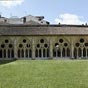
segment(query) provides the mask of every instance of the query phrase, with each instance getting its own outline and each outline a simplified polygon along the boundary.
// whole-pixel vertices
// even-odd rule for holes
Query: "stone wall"
[[[6,60],[15,59],[30,59],[28,60],[33,59],[81,59],[86,58],[84,59],[88,58],[88,36],[69,36],[71,35],[67,36],[58,36],[54,35],[56,36],[0,36],[0,59]]]

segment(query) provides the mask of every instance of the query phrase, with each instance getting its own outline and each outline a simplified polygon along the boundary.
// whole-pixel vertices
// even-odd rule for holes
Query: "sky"
[[[88,23],[88,0],[0,0],[0,14],[5,17],[9,17],[14,16],[22,17],[26,15],[40,16],[44,16],[46,18],[44,19],[48,21],[52,24],[59,24],[57,23],[66,24],[83,24]]]

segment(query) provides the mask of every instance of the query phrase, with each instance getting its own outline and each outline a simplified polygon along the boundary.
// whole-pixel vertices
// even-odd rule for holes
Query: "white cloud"
[[[59,18],[56,18],[55,21],[56,23],[67,24],[83,24],[87,22],[83,21],[82,22],[83,17],[78,16],[74,14],[73,14],[65,13],[67,14],[63,14],[59,15]]]
[[[15,6],[20,5],[22,4],[24,0],[1,0],[0,3],[0,5],[4,6],[2,7],[10,8]]]

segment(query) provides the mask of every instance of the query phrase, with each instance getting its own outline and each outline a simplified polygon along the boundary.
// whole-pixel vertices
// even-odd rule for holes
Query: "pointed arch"
[[[64,52],[66,51],[65,48],[63,48],[62,53],[62,57],[65,57],[66,53]]]
[[[43,58],[48,58],[49,56],[49,43],[46,38],[40,38],[39,40],[38,38],[35,48],[36,48],[35,53],[36,57]]]
[[[21,58],[28,58],[26,59],[31,58],[32,58],[32,43],[30,39],[29,41],[29,39],[25,37],[23,38],[24,37],[20,38],[18,44],[17,42],[18,46],[17,44],[18,50],[18,57]]]
[[[55,42],[53,46],[53,57],[65,58],[68,57],[70,58],[70,45],[71,45],[69,41],[65,38],[61,38],[61,37],[57,39],[55,39]]]
[[[86,48],[83,48],[83,57],[86,57]]]
[[[67,48],[67,57],[70,57],[70,50],[71,49]]]
[[[79,49],[78,47],[78,56],[81,57],[82,53],[80,52],[82,52],[80,47]]]

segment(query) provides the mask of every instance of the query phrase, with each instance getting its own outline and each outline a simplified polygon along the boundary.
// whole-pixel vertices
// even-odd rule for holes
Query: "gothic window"
[[[35,53],[36,57],[45,58],[49,57],[49,44],[47,40],[42,38],[43,39],[40,39],[37,43],[35,49],[36,47],[36,49]]]
[[[88,53],[87,49],[88,47],[88,41],[87,43],[86,39],[82,38],[80,38],[78,43],[77,41],[75,44],[76,52],[74,49],[75,56],[78,58],[87,58],[88,57],[87,53]]]
[[[18,44],[18,57],[21,58],[31,58],[32,56],[31,41],[25,38],[26,39],[21,39],[19,43]]]
[[[61,58],[70,57],[70,44],[69,43],[66,39],[60,38],[59,41],[56,41],[53,47],[53,57],[58,57],[56,58],[60,57]]]
[[[12,58],[10,59],[14,58],[14,47],[12,41],[10,39],[7,39],[3,40],[0,46],[0,58],[7,58],[5,59]]]

